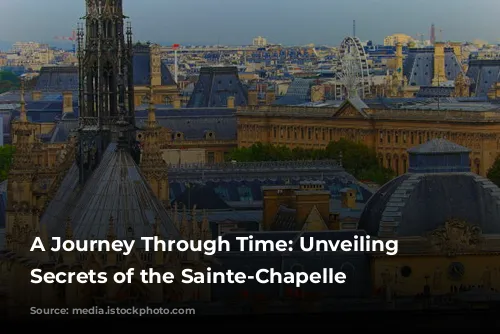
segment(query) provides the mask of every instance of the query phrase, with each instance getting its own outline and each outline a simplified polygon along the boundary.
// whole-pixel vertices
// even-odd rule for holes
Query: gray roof
[[[467,74],[471,81],[471,90],[475,96],[487,96],[489,91],[495,83],[500,81],[500,60],[496,59],[482,59],[480,60],[470,60],[468,69]]]
[[[429,141],[418,146],[408,149],[408,153],[417,154],[437,154],[458,153],[468,153],[472,151],[465,147],[449,141],[441,138],[437,138]]]
[[[500,234],[500,189],[490,181],[480,176],[470,173],[449,173],[433,174],[407,174],[393,180],[381,188],[368,202],[361,216],[358,227],[371,235],[388,237],[395,236],[404,237],[422,236],[442,226],[451,219],[458,219],[473,225],[479,226],[484,234]]]
[[[285,95],[278,99],[272,104],[279,105],[296,105],[305,103],[311,101],[311,87],[318,79],[300,78],[295,78],[290,85]]]
[[[42,218],[42,224],[48,224],[47,229],[51,235],[63,236],[66,217],[62,216],[67,214],[71,218],[74,238],[82,240],[95,239],[106,239],[109,230],[110,218],[114,218],[114,228],[117,239],[128,239],[128,231],[132,230],[136,238],[154,236],[153,226],[156,220],[160,222],[160,231],[163,237],[169,239],[180,239],[180,234],[162,203],[156,198],[129,152],[118,148],[115,144],[110,144],[99,165],[81,191],[74,190],[78,188],[78,168],[72,167],[51,204]]]
[[[134,75],[134,85],[143,86],[150,85],[151,71],[151,50],[149,45],[136,45],[134,48],[133,63]],[[161,85],[166,86],[177,85],[166,63],[162,61],[161,66]]]
[[[169,129],[175,133],[183,133],[185,140],[198,140],[205,139],[205,135],[210,131],[214,134],[216,140],[237,140],[237,123],[235,113],[236,109],[218,108],[184,108],[182,109],[158,109],[156,112],[156,119],[160,126]],[[50,134],[50,143],[66,142],[70,132],[78,127],[78,120],[74,113],[68,113],[63,115],[62,119],[56,125]],[[143,127],[144,123],[147,119],[148,110],[138,110],[136,113],[136,123],[139,128]]]
[[[187,108],[204,108],[223,107],[227,106],[227,101],[228,97],[234,97],[235,99],[234,103],[236,107],[247,105],[247,93],[239,78],[237,67],[205,67],[200,69],[200,76],[194,88],[190,99],[187,104]]]
[[[431,86],[434,75],[434,48],[426,48],[424,49],[410,49],[403,66],[403,73],[408,79],[409,86]],[[459,73],[463,72],[462,68],[455,55],[452,48],[445,48],[445,68],[446,72],[445,74],[448,80],[455,80],[455,79]]]

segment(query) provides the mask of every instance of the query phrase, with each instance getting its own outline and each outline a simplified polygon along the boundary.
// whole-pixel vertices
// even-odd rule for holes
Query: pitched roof
[[[75,164],[69,172],[54,199],[50,204],[42,218],[42,224],[48,224],[47,229],[50,236],[64,236],[64,228],[65,213],[71,218],[74,239],[107,239],[111,216],[114,221],[114,232],[117,239],[127,239],[129,230],[134,233],[135,238],[154,236],[153,227],[156,221],[160,221],[160,230],[162,237],[169,239],[180,239],[180,234],[163,205],[156,197],[129,152],[119,148],[114,143],[109,145],[99,165],[82,189],[78,192],[78,169]]]
[[[437,138],[429,141],[418,146],[409,149],[407,153],[420,154],[433,154],[454,153],[468,153],[472,151],[465,147],[449,141],[441,138]]]

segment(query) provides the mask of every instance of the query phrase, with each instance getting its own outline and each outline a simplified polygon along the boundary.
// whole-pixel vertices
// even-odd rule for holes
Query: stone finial
[[[212,239],[210,231],[210,226],[208,216],[206,210],[203,210],[203,215],[201,227],[201,236],[202,240],[210,240]]]

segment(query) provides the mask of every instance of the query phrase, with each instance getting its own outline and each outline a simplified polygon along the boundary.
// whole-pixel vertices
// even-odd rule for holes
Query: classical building
[[[97,303],[128,303],[132,300],[155,303],[177,301],[210,300],[210,292],[205,285],[157,284],[144,285],[138,279],[132,284],[119,285],[112,282],[106,285],[78,284],[30,284],[30,270],[43,267],[44,272],[72,271],[83,272],[94,270],[111,274],[131,268],[142,269],[153,268],[158,272],[171,271],[178,272],[185,267],[203,271],[205,260],[197,253],[178,253],[146,252],[141,243],[127,256],[115,253],[82,253],[72,252],[56,253],[48,250],[51,237],[60,237],[67,240],[138,240],[146,235],[172,240],[186,239],[205,240],[210,238],[207,219],[180,219],[169,211],[167,167],[161,156],[159,126],[155,119],[154,108],[150,108],[147,120],[144,125],[142,151],[136,140],[135,128],[132,47],[132,30],[124,27],[122,1],[116,1],[112,7],[108,1],[87,2],[87,30],[79,32],[80,56],[80,101],[78,129],[66,144],[45,144],[37,137],[36,124],[29,122],[23,102],[19,117],[12,126],[16,150],[7,188],[6,252],[2,253],[2,279],[6,276],[11,306],[56,305],[81,305],[91,306]],[[41,237],[48,251],[29,252],[34,237]],[[57,145],[59,149],[55,161],[48,158],[50,145]],[[102,54],[97,45],[108,45]],[[103,83],[98,87],[92,84],[96,82]]]
[[[330,142],[344,138],[361,142],[375,149],[382,164],[386,167],[392,168],[399,176],[408,171],[409,163],[407,149],[432,139],[444,138],[471,149],[470,164],[473,171],[484,177],[500,152],[500,115],[498,106],[488,102],[478,102],[473,99],[450,98],[441,100],[429,99],[384,99],[364,100],[356,97],[345,101],[338,107],[270,106],[251,106],[239,109],[237,114],[238,122],[238,147],[247,147],[258,142],[294,147],[313,148],[323,148]]]
[[[368,201],[358,222],[349,229],[339,230],[338,221],[330,215],[326,203],[328,196],[317,183],[306,188],[285,186],[263,189],[266,195],[264,207],[269,207],[269,231],[251,232],[255,240],[290,240],[294,246],[293,250],[284,252],[269,250],[265,254],[242,252],[235,237],[248,236],[248,232],[227,233],[223,237],[234,245],[235,252],[218,253],[216,257],[221,268],[253,273],[262,268],[272,268],[277,272],[321,272],[324,267],[347,273],[346,284],[306,284],[299,288],[284,284],[213,286],[213,299],[232,299],[236,297],[254,300],[271,309],[274,301],[285,300],[298,307],[314,308],[319,306],[345,310],[354,304],[356,309],[387,307],[387,301],[397,301],[391,307],[398,307],[398,299],[407,307],[421,308],[423,303],[445,304],[449,306],[458,301],[485,300],[496,298],[500,289],[497,270],[500,226],[500,189],[488,180],[471,172],[469,165],[469,149],[442,139],[435,139],[409,150],[410,170],[386,185]],[[398,240],[398,253],[392,256],[380,251],[368,252],[303,252],[297,245],[301,237],[332,242],[359,239],[367,236],[376,241]],[[286,205],[287,201],[297,203],[297,211]],[[345,201],[349,202],[353,198],[346,192]],[[360,300],[371,301],[360,304]]]

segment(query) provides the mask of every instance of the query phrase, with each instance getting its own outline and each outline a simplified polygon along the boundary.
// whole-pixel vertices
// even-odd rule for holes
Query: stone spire
[[[20,106],[21,105],[19,120],[21,122],[27,122],[26,104],[25,99],[25,81],[22,77],[21,82],[20,102]]]
[[[163,156],[160,144],[162,139],[162,130],[157,121],[156,120],[156,112],[153,99],[154,93],[154,88],[152,84],[149,88],[150,90],[148,96],[149,101],[148,118],[144,125],[143,130],[141,133],[141,139],[142,149],[140,166],[142,172],[158,199],[167,206],[169,206],[169,189],[167,167],[167,163],[163,160]]]

